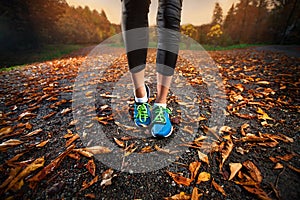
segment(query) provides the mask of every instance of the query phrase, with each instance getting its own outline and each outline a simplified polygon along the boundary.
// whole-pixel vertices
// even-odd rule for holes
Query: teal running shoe
[[[133,116],[135,125],[139,127],[148,127],[151,123],[151,111],[150,113],[151,106],[147,103],[143,103],[135,102],[134,105],[134,111]],[[148,86],[146,85],[145,84],[148,100],[150,96],[150,90]]]
[[[152,124],[151,133],[153,136],[154,137],[169,137],[171,134],[173,130],[173,127],[170,120],[169,115],[171,112],[169,108],[165,108],[161,106],[155,106],[152,113]]]

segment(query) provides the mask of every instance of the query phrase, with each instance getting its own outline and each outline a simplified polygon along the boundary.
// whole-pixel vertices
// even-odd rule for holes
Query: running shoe
[[[143,103],[135,102],[134,105],[134,112],[133,116],[135,125],[139,127],[146,127],[150,125],[151,123],[151,114],[150,110],[151,106],[146,102],[147,103]],[[150,96],[150,90],[148,86],[146,85],[145,84],[147,96],[148,100]]]
[[[169,137],[171,134],[173,130],[173,127],[170,120],[169,115],[171,112],[169,108],[165,108],[161,106],[155,106],[152,112],[152,122],[151,133],[153,136],[154,137]]]

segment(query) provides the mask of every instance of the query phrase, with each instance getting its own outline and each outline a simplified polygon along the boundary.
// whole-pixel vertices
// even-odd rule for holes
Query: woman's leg
[[[157,15],[158,37],[157,63],[157,94],[156,103],[166,104],[169,90],[172,78],[176,64],[178,55],[180,35],[180,26],[181,16],[182,0],[159,0],[159,6]]]
[[[122,28],[124,41],[126,46],[128,63],[133,83],[135,89],[134,92],[136,98],[142,98],[146,96],[146,92],[144,82],[144,71],[146,63],[147,52],[148,42],[148,16],[150,3],[150,0],[122,0]],[[140,46],[144,47],[134,50],[132,50],[136,47],[140,47]],[[132,29],[132,31],[128,31]]]

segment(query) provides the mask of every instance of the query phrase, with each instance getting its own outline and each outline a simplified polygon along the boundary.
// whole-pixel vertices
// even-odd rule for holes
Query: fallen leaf
[[[217,191],[221,192],[223,196],[226,196],[225,190],[222,188],[224,187],[222,187],[214,181],[214,178],[212,181],[212,184]]]
[[[241,91],[239,92],[243,92],[245,88],[242,84],[236,84],[234,87],[238,89],[239,90]]]
[[[245,129],[249,128],[250,125],[246,123],[242,125],[241,128],[241,133],[244,137],[246,134]]]
[[[209,163],[208,156],[200,151],[198,149],[198,156],[200,160],[208,164],[209,166]]]
[[[210,180],[211,176],[210,173],[205,172],[201,172],[198,177],[197,182],[197,184],[200,184],[201,182],[205,182]]]
[[[258,115],[258,119],[259,119],[268,120],[266,119],[270,120],[274,120],[272,118],[268,116],[269,115],[262,110],[262,109],[258,107],[257,111],[256,112],[262,115]]]
[[[109,169],[105,171],[102,173],[102,180],[100,184],[100,186],[108,186],[112,184],[111,180],[113,180],[111,179],[117,175],[113,175],[114,171],[113,169]]]
[[[36,145],[36,147],[44,147],[49,141],[50,140],[45,140],[47,141],[44,141]]]
[[[189,126],[184,126],[182,130],[183,131],[188,132],[186,133],[193,134],[194,132],[193,127]]]
[[[113,138],[117,145],[123,148],[125,147],[125,145],[123,141],[119,140],[118,139],[114,137],[115,138]]]
[[[257,167],[252,161],[248,160],[244,162],[243,161],[243,166],[247,168],[250,175],[253,179],[255,182],[260,183],[261,183],[262,179],[262,176],[260,171]]]
[[[101,154],[110,153],[111,151],[109,148],[101,146],[93,146],[91,147],[87,147],[82,149],[86,151],[87,151],[95,155],[97,154]]]
[[[176,183],[182,185],[189,186],[192,181],[191,179],[184,177],[176,173],[175,173],[168,171],[167,172],[173,179]]]
[[[153,151],[151,146],[147,146],[143,148],[142,148],[140,152],[141,153],[149,153]]]
[[[66,140],[66,144],[65,147],[66,147],[70,146],[73,142],[79,138],[81,137],[77,134],[75,134],[74,136],[73,134],[73,138],[72,136],[67,142]]]
[[[276,158],[284,161],[288,161],[292,159],[295,155],[294,153],[290,153],[292,154],[287,154],[283,156],[276,156]]]
[[[165,197],[164,200],[190,200],[191,196],[192,195],[185,194],[184,192],[180,192],[179,194],[174,195],[170,197]]]
[[[284,166],[280,163],[276,163],[276,164],[274,168],[275,169],[282,169]]]
[[[29,133],[24,136],[24,137],[28,137],[38,134],[44,130],[40,129],[42,128],[38,129]]]
[[[18,166],[18,167],[11,168],[10,171],[9,176],[0,186],[0,193],[1,195],[4,191],[3,189],[14,179],[21,170],[22,168]]]
[[[222,168],[224,163],[231,153],[233,148],[233,143],[230,135],[228,139],[225,143],[224,148],[221,149],[221,152],[222,160],[220,164],[220,171]]]
[[[45,178],[49,173],[53,172],[53,170],[57,168],[65,157],[75,148],[75,146],[74,144],[70,146],[66,149],[66,151],[62,153],[52,161],[45,167],[34,176],[28,180],[30,183],[30,187],[33,188],[34,188],[35,184]]]
[[[33,113],[26,111],[28,112],[25,112],[19,115],[18,120],[21,120],[23,118],[29,118],[37,116],[38,115]]]
[[[74,149],[73,152],[78,153],[88,158],[92,158],[93,156],[93,154],[91,152],[83,150],[84,149]]]
[[[8,148],[10,147],[17,146],[23,143],[22,141],[15,139],[11,139],[9,140],[8,140],[0,144],[0,151],[4,151]]]
[[[244,189],[245,189],[249,192],[258,196],[260,199],[265,200],[272,200],[261,188],[257,187],[253,187],[245,185],[243,185]]]
[[[293,166],[289,164],[287,166],[294,171],[298,173],[300,173],[300,169]]]
[[[201,165],[201,163],[197,161],[190,163],[189,168],[189,169],[191,173],[191,179],[194,180],[196,176]]]
[[[191,199],[192,200],[199,200],[199,199],[202,195],[203,194],[199,194],[198,189],[197,187],[194,187],[192,192]]]
[[[45,163],[44,157],[42,157],[35,160],[22,171],[12,180],[5,190],[5,192],[6,192],[12,188],[16,184],[31,173],[32,172],[39,168],[44,166],[44,161]],[[20,184],[18,188],[15,189],[20,189],[20,187],[24,184]]]
[[[5,135],[9,134],[13,132],[13,128],[11,127],[3,127],[5,128],[1,128],[0,131],[0,137],[4,135]]]
[[[61,113],[63,115],[64,115],[72,111],[72,109],[70,108],[66,108],[62,110]]]
[[[95,176],[96,168],[96,166],[93,159],[91,159],[91,161],[90,159],[86,165],[86,169],[94,176]]]
[[[92,179],[93,180],[87,183],[86,181],[83,182],[82,186],[83,187],[79,190],[82,191],[88,188],[97,182],[98,182],[99,177],[98,176],[98,175]]]
[[[229,163],[229,165],[231,173],[229,179],[228,179],[229,181],[233,179],[234,177],[239,171],[242,167],[242,164],[240,163]]]
[[[85,194],[85,197],[89,198],[94,199],[96,198],[95,194],[89,193],[90,194]]]

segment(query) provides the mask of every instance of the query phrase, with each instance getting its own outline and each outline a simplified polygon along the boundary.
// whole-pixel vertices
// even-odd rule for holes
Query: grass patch
[[[19,68],[27,64],[33,63],[36,62],[42,62],[50,60],[59,58],[76,50],[77,50],[90,45],[69,45],[62,44],[58,45],[46,45],[39,49],[27,51],[19,52],[10,52],[4,53],[7,55],[1,55],[0,60],[0,67],[2,67],[0,71],[8,71],[14,69]]]
[[[219,51],[226,50],[241,49],[251,47],[258,46],[262,46],[265,44],[234,44],[236,45],[224,46],[225,47],[220,46],[208,45],[203,45],[203,48],[207,51]]]

